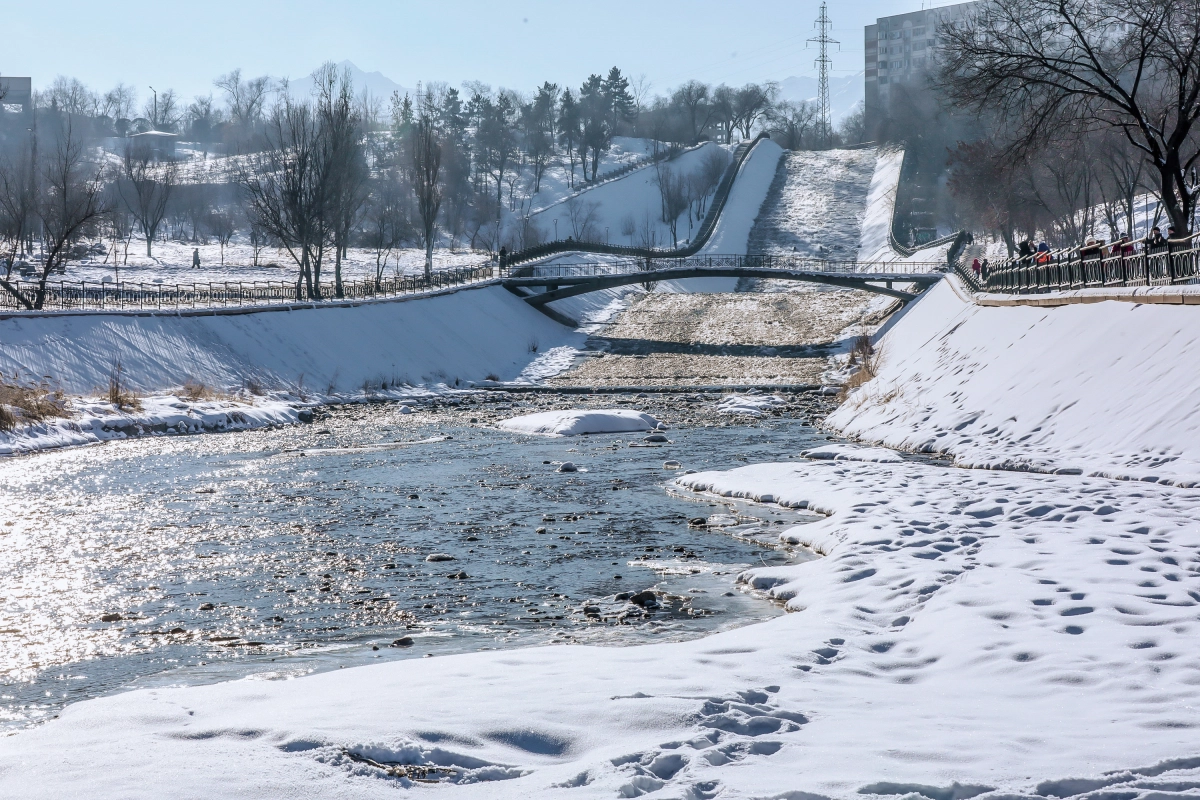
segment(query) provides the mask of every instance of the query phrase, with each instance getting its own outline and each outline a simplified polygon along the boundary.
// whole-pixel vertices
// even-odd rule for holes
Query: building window
[[[889,79],[885,76],[881,76],[880,78],[879,76],[878,82],[883,85],[887,84]]]
[[[923,27],[913,29],[912,34],[915,37],[920,37],[925,35],[926,31],[927,30]]]
[[[924,41],[913,42],[912,49],[915,52],[917,52],[925,50],[927,46]]]

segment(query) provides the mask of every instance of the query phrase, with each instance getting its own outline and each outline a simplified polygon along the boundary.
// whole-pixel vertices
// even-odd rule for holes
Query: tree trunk
[[[426,281],[431,283],[432,277],[433,232],[432,230],[426,229],[425,254],[425,260],[424,269]]]

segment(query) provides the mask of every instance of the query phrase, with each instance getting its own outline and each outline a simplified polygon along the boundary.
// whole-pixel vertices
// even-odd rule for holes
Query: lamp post
[[[606,243],[605,241],[606,247],[609,243],[609,227],[606,226]]]
[[[556,217],[553,221],[554,229],[554,235],[555,241],[558,241],[558,237],[557,230],[558,221]]]
[[[157,107],[157,93],[154,87],[150,86],[150,88],[154,94],[153,118],[152,122],[156,130],[158,128]]]

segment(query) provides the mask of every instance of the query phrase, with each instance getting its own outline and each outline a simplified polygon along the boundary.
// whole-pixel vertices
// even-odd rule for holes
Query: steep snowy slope
[[[794,254],[809,257],[836,260],[854,260],[867,208],[867,200],[878,157],[874,149],[814,152],[806,151],[786,153],[781,161],[760,215],[750,235],[749,252],[785,255]]]

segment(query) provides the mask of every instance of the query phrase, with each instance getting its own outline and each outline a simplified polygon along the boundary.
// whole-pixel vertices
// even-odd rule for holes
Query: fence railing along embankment
[[[1111,246],[1109,250],[1097,246],[1038,253],[1022,258],[1009,260],[997,267],[983,267],[978,273],[961,258],[955,265],[956,274],[975,292],[1034,294],[1090,288],[1168,286],[1200,283],[1200,251],[1192,236],[1151,246],[1145,239]]]
[[[422,293],[489,280],[495,275],[492,265],[474,267],[439,269],[428,280],[422,275],[343,281],[341,296],[337,295],[335,283],[320,283],[320,298],[308,297],[305,287],[286,281],[255,282],[235,281],[181,284],[118,282],[47,282],[42,312],[77,311],[187,310],[289,305],[316,306],[388,298]],[[0,313],[35,313],[9,291],[0,289]],[[38,294],[38,282],[14,281],[8,284],[32,305]]]

